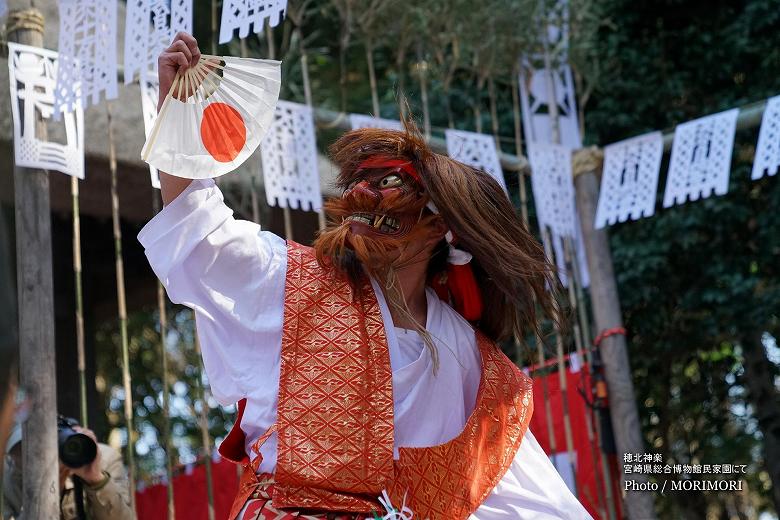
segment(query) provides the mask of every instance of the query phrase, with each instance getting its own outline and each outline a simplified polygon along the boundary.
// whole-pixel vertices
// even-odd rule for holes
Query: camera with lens
[[[58,418],[58,444],[59,458],[64,465],[70,468],[79,468],[93,462],[97,455],[97,445],[93,439],[86,435],[75,431],[72,427],[80,425],[76,419],[65,417],[60,415]]]

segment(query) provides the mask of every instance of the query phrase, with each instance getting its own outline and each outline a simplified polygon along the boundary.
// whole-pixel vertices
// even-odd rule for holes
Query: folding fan
[[[179,177],[194,179],[218,177],[235,169],[243,163],[256,149],[273,120],[280,89],[280,65],[279,61],[203,55],[197,65],[177,74],[165,99],[142,151],[142,159],[157,169]]]

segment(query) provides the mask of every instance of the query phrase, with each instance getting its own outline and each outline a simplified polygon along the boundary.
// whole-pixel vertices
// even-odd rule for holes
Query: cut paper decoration
[[[140,81],[142,110],[144,125],[145,137],[148,138],[154,125],[157,115],[157,108],[159,84],[158,78],[155,73],[147,73]],[[154,166],[149,165],[151,183],[153,188],[160,189],[159,173]]]
[[[780,96],[776,96],[768,100],[762,119],[762,123],[759,135],[751,177],[756,180],[766,175],[771,176],[776,175],[780,169]]]
[[[403,125],[401,121],[381,118],[358,114],[350,114],[349,116],[351,128],[354,130],[364,128],[373,128],[393,130],[403,131]]]
[[[279,100],[276,110],[275,120],[265,137],[261,146],[261,152],[266,198],[270,206],[319,211],[322,207],[322,199],[320,181],[317,166],[317,152],[312,107],[305,105]]]
[[[547,225],[554,235],[570,237],[575,237],[575,221],[576,217],[572,171],[571,148],[562,145],[535,143],[528,143],[528,157],[531,169],[531,181],[536,210],[540,229]]]
[[[219,38],[219,44],[228,43],[233,37],[234,30],[238,29],[240,38],[247,38],[251,25],[255,34],[263,32],[264,22],[267,18],[271,27],[277,26],[283,18],[287,5],[287,0],[224,0],[223,5]]]
[[[609,145],[604,148],[604,163],[596,217],[594,227],[597,229],[630,219],[635,220],[653,215],[656,198],[659,173],[663,151],[663,140],[661,132],[654,132]]]
[[[494,178],[506,192],[507,190],[494,138],[485,134],[451,129],[446,129],[445,134],[448,155],[454,159],[475,168],[483,170]]]
[[[105,93],[105,99],[113,99],[117,97],[117,54],[116,50],[117,28],[117,0],[60,0],[59,5],[60,18],[59,37],[59,59],[55,95],[55,118],[59,117],[59,113],[71,111],[76,108],[76,102],[80,99],[82,108],[100,102],[101,92]],[[80,85],[80,92],[76,90],[76,85]]]
[[[714,193],[719,196],[727,193],[732,153],[738,109],[734,109],[704,117],[676,126],[663,203],[664,208],[683,203],[688,199],[692,201],[708,197]]]
[[[554,143],[552,121],[550,115],[550,99],[547,76],[544,68],[534,68],[529,60],[523,60],[520,71],[519,80],[521,100],[523,128],[527,142]],[[557,103],[559,138],[560,144],[573,148],[581,148],[582,144],[579,126],[574,85],[571,68],[565,64],[552,70],[552,77]]]
[[[124,50],[124,84],[130,84],[138,73],[142,81],[148,73],[156,73],[158,55],[169,46],[178,31],[192,32],[192,0],[128,0],[127,5]]]
[[[157,169],[179,177],[197,179],[218,177],[236,169],[254,152],[273,121],[280,88],[280,61],[210,56],[201,56],[199,64],[177,74],[165,99],[142,151],[142,159]]]
[[[64,143],[40,140],[36,135],[36,114],[40,114],[43,119],[48,120],[52,119],[54,108],[54,94],[58,56],[54,51],[8,42],[8,61],[14,132],[14,144],[15,164],[19,166],[54,170],[83,179],[84,167],[83,111],[77,97],[75,109],[62,117],[58,126],[64,127]],[[55,135],[53,125],[48,124],[48,139]],[[74,89],[77,94],[79,85],[75,84]]]

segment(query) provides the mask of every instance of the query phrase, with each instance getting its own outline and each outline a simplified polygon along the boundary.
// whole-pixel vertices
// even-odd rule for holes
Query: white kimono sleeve
[[[171,301],[194,308],[205,367],[214,396],[223,405],[234,403],[266,381],[272,381],[279,369],[286,267],[286,242],[278,236],[261,230],[258,224],[234,219],[232,210],[224,204],[222,194],[212,179],[194,181],[143,228],[138,236],[153,270],[164,285]]]

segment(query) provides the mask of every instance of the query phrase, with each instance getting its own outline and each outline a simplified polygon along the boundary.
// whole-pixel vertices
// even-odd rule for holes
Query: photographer
[[[78,427],[75,420],[61,418],[58,425],[60,440],[60,520],[90,519],[97,520],[132,520],[134,516],[131,508],[127,475],[119,452],[106,444],[98,443],[94,433],[90,429]],[[26,520],[22,506],[22,488],[21,427],[17,426],[12,433],[6,449],[6,466],[3,482],[4,505],[3,520]],[[86,460],[92,461],[77,467],[72,467]]]

